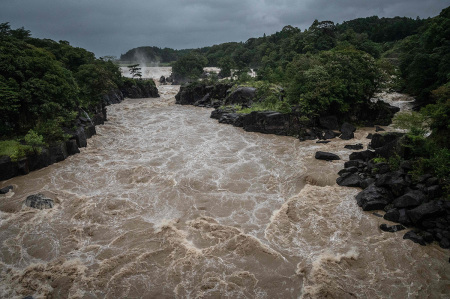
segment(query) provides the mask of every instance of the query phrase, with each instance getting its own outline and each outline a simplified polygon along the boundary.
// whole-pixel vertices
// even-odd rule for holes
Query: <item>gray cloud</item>
[[[32,32],[35,37],[69,41],[72,45],[82,47],[94,52],[97,56],[112,55],[118,56],[132,48],[140,46],[148,46],[168,47],[180,49],[201,47],[231,41],[244,41],[251,37],[256,37],[280,31],[285,25],[292,25],[306,30],[315,19],[339,22],[356,18],[376,15],[383,17],[405,16],[426,18],[434,16],[450,4],[450,0],[265,0],[174,0],[170,1],[156,0],[94,0],[1,0],[0,22],[9,22],[13,28],[24,27]]]

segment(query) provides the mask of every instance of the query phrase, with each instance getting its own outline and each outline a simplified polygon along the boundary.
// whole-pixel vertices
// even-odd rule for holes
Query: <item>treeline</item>
[[[127,62],[154,63],[168,63],[173,62],[177,60],[181,57],[193,51],[189,49],[181,50],[177,50],[169,48],[162,48],[147,46],[142,46],[144,47],[139,47],[128,50],[125,54],[121,54],[119,61]]]
[[[66,41],[55,42],[49,39],[40,39],[31,37],[30,31],[23,28],[12,29],[8,23],[0,23],[0,155],[7,155],[17,159],[23,157],[30,146],[36,150],[43,146],[66,140],[68,136],[67,131],[73,130],[76,125],[76,120],[79,116],[88,117],[95,110],[101,109],[102,97],[110,91],[115,89],[119,89],[126,84],[137,84],[134,80],[122,78],[119,68],[112,62],[102,58],[97,59],[94,54],[84,49],[72,46]]]

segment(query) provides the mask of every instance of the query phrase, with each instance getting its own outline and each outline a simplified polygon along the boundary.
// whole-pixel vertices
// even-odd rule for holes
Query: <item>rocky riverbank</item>
[[[403,160],[403,151],[407,150],[403,145],[404,141],[401,133],[390,132],[385,134],[374,134],[369,145],[370,149],[352,153],[349,161],[345,163],[345,168],[339,172],[340,177],[336,181],[340,186],[357,187],[364,188],[356,197],[357,204],[365,211],[382,211],[382,214],[376,213],[386,220],[401,225],[391,225],[383,224],[379,227],[384,231],[393,232],[409,228],[414,228],[403,236],[423,246],[436,240],[442,248],[450,248],[450,202],[442,199],[442,187],[439,183],[439,179],[428,174],[417,177],[411,176],[412,164],[411,160]]]
[[[80,108],[78,114],[71,128],[63,128],[64,133],[70,136],[67,141],[59,142],[50,145],[17,161],[13,161],[9,156],[0,156],[0,181],[9,179],[16,176],[28,174],[31,171],[40,169],[64,160],[68,157],[75,154],[80,153],[80,148],[87,147],[87,140],[96,134],[96,126],[104,124],[107,119],[107,111],[106,106],[119,103],[123,101],[125,97],[136,98],[159,97],[158,90],[154,84],[142,82],[142,84],[132,85],[126,85],[120,90],[112,90],[103,96],[103,101],[86,112]]]
[[[237,127],[241,127],[246,131],[297,137],[301,140],[312,140],[317,139],[324,140],[339,137],[346,140],[353,138],[353,132],[357,129],[350,123],[357,123],[364,126],[390,125],[393,115],[400,109],[380,101],[371,103],[361,104],[353,109],[351,113],[345,114],[335,114],[325,113],[312,119],[305,118],[295,107],[288,113],[273,111],[255,111],[246,114],[238,113],[236,106],[243,107],[251,107],[253,103],[261,101],[258,97],[256,88],[248,87],[242,87],[232,88],[233,84],[218,83],[214,85],[207,85],[203,83],[193,83],[182,86],[176,97],[176,104],[191,105],[202,107],[215,108],[210,117],[216,119],[221,123],[230,124]]]

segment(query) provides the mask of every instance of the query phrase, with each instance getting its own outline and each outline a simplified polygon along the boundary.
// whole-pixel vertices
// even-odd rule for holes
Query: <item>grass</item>
[[[32,150],[31,146],[25,145],[20,144],[17,140],[7,140],[3,141],[0,141],[0,156],[8,156],[10,157],[12,161],[17,161],[25,157],[26,157],[27,153],[31,152]]]

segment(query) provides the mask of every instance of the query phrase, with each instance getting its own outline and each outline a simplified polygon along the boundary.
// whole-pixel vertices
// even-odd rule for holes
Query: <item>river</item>
[[[368,143],[367,135],[374,128],[361,128],[356,133],[356,139],[348,141],[337,139],[328,144],[317,144],[313,141],[300,142],[295,138],[247,132],[209,118],[212,109],[174,105],[174,98],[179,86],[159,86],[161,98],[131,99],[108,107],[108,122],[96,128],[98,133],[80,153],[52,166],[0,183],[0,187],[13,184],[14,191],[0,197],[0,298],[22,298],[29,295],[41,298],[448,298],[450,282],[449,252],[435,245],[420,246],[402,238],[404,232],[384,233],[378,227],[384,220],[360,209],[354,199],[359,189],[336,186],[335,179],[351,151],[344,149],[345,144]],[[40,210],[24,207],[23,202],[27,195],[41,193],[55,200],[54,209]],[[337,153],[344,160],[331,162],[315,160],[314,153],[319,150]]]

